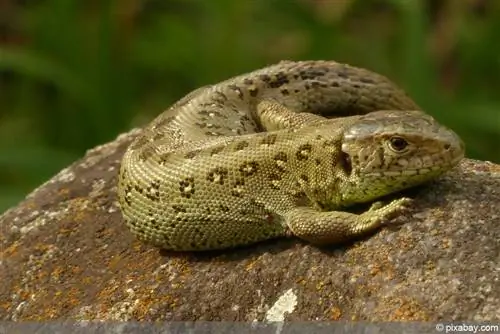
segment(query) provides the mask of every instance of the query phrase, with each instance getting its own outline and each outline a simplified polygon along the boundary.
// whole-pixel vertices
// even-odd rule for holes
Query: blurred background
[[[441,122],[454,129],[465,141],[469,158],[500,162],[500,1],[494,0],[172,0],[0,0],[0,212],[15,204],[34,188],[83,155],[87,149],[114,139],[119,134],[149,121],[172,103],[197,87],[226,79],[282,60],[331,59],[367,68],[385,75],[407,90],[417,103]]]

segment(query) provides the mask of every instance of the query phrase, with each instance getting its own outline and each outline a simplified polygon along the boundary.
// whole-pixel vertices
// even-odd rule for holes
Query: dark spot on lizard
[[[244,179],[237,179],[234,184],[235,187],[242,186],[246,185],[245,184],[245,183]]]
[[[270,183],[270,188],[274,190],[279,190],[281,189],[278,183],[280,181],[275,181]]]
[[[282,178],[281,174],[275,172],[271,172],[269,175],[269,180],[274,181],[281,181],[282,179]]]
[[[198,107],[221,107],[223,106],[219,105],[216,103],[212,101],[213,102],[206,102],[200,103],[199,102]]]
[[[302,80],[306,80],[313,79],[324,76],[325,74],[325,72],[323,71],[311,69],[307,69],[299,72],[300,77]]]
[[[249,143],[246,141],[240,141],[238,142],[237,142],[234,149],[235,151],[239,151],[244,149],[249,146]]]
[[[243,179],[239,179],[234,182],[233,187],[231,191],[231,195],[235,197],[241,198],[243,197],[244,187],[244,181]]]
[[[165,135],[161,132],[157,132],[157,134],[156,132],[152,138],[154,142],[155,141],[156,141],[163,138],[164,136]]]
[[[140,152],[139,157],[139,158],[141,161],[145,161],[156,153],[156,151],[152,145],[148,145],[144,147],[143,148]]]
[[[229,212],[230,210],[230,209],[227,205],[221,204],[220,203],[219,208],[222,212]]]
[[[228,174],[228,169],[221,167],[216,167],[208,172],[207,177],[206,179],[211,182],[217,183],[218,184],[223,185]]]
[[[166,152],[159,155],[158,160],[160,165],[164,165],[169,161],[169,157],[170,157],[172,153],[170,152]]]
[[[304,161],[308,159],[310,154],[312,150],[312,145],[308,144],[304,144],[300,146],[299,145],[298,151],[297,149],[296,156],[297,160],[302,161]]]
[[[213,116],[224,119],[227,119],[228,117],[228,116],[221,113],[222,112],[216,111],[215,110],[210,113],[213,114]]]
[[[285,166],[288,159],[286,154],[283,152],[278,152],[274,157],[276,171],[280,171],[278,172],[283,173],[286,171],[286,167]]]
[[[244,84],[247,85],[253,85],[254,83],[255,82],[251,79],[245,78],[243,81]]]
[[[255,97],[257,96],[259,91],[257,87],[251,87],[253,88],[249,88],[248,90],[251,97]]]
[[[213,94],[213,100],[219,103],[224,104],[228,99],[228,97],[223,93],[219,91],[215,91]]]
[[[208,125],[206,123],[202,123],[196,122],[195,125],[196,125],[200,128],[204,128]]]
[[[281,92],[282,95],[287,96],[290,94],[288,89],[282,89]]]
[[[196,149],[192,151],[186,153],[184,157],[187,159],[192,159],[198,155],[201,151],[202,150]]]
[[[303,174],[302,173],[299,177],[303,182],[308,183],[309,181],[309,177],[307,175]]]
[[[280,188],[280,182],[282,179],[282,175],[275,171],[274,171],[270,173],[268,177],[270,182],[270,188],[275,190],[279,190]]]
[[[344,73],[345,69],[344,68],[344,71],[338,71],[337,74],[338,77],[346,79],[350,77],[349,76],[345,71]]]
[[[144,191],[143,188],[139,187],[138,185],[134,185],[134,190],[139,193],[142,194],[143,194]]]
[[[311,83],[311,87],[315,89],[319,88],[320,87],[324,87],[324,84],[321,83],[317,81],[312,81]]]
[[[156,229],[160,229],[161,225],[155,218],[151,217],[149,221],[150,225],[154,227]]]
[[[245,163],[244,163],[240,166],[239,171],[246,177],[253,175],[258,171],[258,163],[255,161],[250,161]]]
[[[160,186],[160,181],[158,180],[156,180],[151,182],[145,193],[145,196],[152,201],[158,201],[160,198],[160,194],[159,190]]]
[[[247,115],[243,115],[240,117],[240,121],[246,122],[244,121],[249,121],[251,120],[249,116]]]
[[[133,188],[130,184],[127,184],[124,189],[125,189],[125,196],[124,198],[127,205],[130,206],[131,204],[130,198],[131,192]]]
[[[260,76],[259,74],[259,79],[262,80],[262,81],[267,83],[271,81],[271,77],[270,76],[265,74],[261,74]]]
[[[263,138],[260,143],[262,145],[271,145],[275,144],[275,143],[277,139],[277,135],[273,133],[270,133]]]
[[[172,210],[173,209],[175,213],[186,213],[187,211],[187,209],[181,205],[175,204],[173,204],[172,206]]]
[[[210,136],[221,136],[222,134],[222,133],[215,131],[209,131],[205,132],[205,135]]]
[[[269,87],[272,88],[278,88],[284,85],[290,83],[286,74],[282,72],[278,72],[272,80],[268,82]]]
[[[231,190],[231,195],[238,198],[242,198],[243,196],[243,194],[238,189],[235,189]]]
[[[297,190],[299,191],[295,191],[292,193],[291,194],[295,201],[294,201],[297,206],[308,206],[310,205],[310,201],[309,199],[303,190]]]
[[[195,187],[194,178],[192,177],[187,177],[179,182],[179,190],[181,197],[184,197],[189,199],[195,192]]]
[[[218,154],[223,151],[225,146],[221,145],[222,146],[217,146],[213,148],[210,152],[211,157],[212,156]]]
[[[244,95],[242,90],[241,89],[241,88],[234,84],[232,84],[228,86],[228,88],[236,92],[239,98],[242,99],[243,99]]]
[[[282,152],[277,153],[274,157],[274,160],[281,161],[286,163],[288,159],[287,160],[287,156],[286,153]]]

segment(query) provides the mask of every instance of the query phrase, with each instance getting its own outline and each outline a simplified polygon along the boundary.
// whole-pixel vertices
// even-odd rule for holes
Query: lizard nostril
[[[444,145],[444,149],[447,150],[449,150],[451,147],[452,146],[448,143]]]

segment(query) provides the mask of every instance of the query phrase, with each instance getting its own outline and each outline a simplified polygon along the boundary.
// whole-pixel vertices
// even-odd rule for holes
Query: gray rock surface
[[[116,201],[116,182],[120,159],[126,147],[138,131],[134,130],[112,142],[89,151],[84,158],[65,169],[37,189],[18,205],[0,216],[0,282],[0,319],[35,321],[57,319],[90,320],[144,320],[305,321],[309,320],[376,321],[495,321],[500,319],[500,211],[500,165],[466,159],[456,169],[429,185],[407,193],[416,200],[409,211],[375,234],[351,244],[320,249],[297,239],[279,239],[235,250],[201,253],[176,253],[163,251],[138,242],[124,226]]]

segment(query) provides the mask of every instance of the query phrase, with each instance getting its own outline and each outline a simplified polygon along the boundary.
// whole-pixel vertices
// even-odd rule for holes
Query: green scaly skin
[[[330,61],[287,61],[210,86],[203,87],[189,94],[155,119],[130,146],[123,158],[119,177],[118,198],[126,224],[140,240],[169,250],[194,251],[235,247],[282,236],[293,235],[317,245],[331,244],[346,241],[375,230],[402,211],[409,202],[409,198],[399,198],[387,204],[376,202],[365,212],[358,214],[348,213],[344,209],[356,203],[371,202],[382,196],[427,182],[457,165],[464,155],[464,145],[458,136],[426,114],[400,89],[384,77],[369,71]]]

